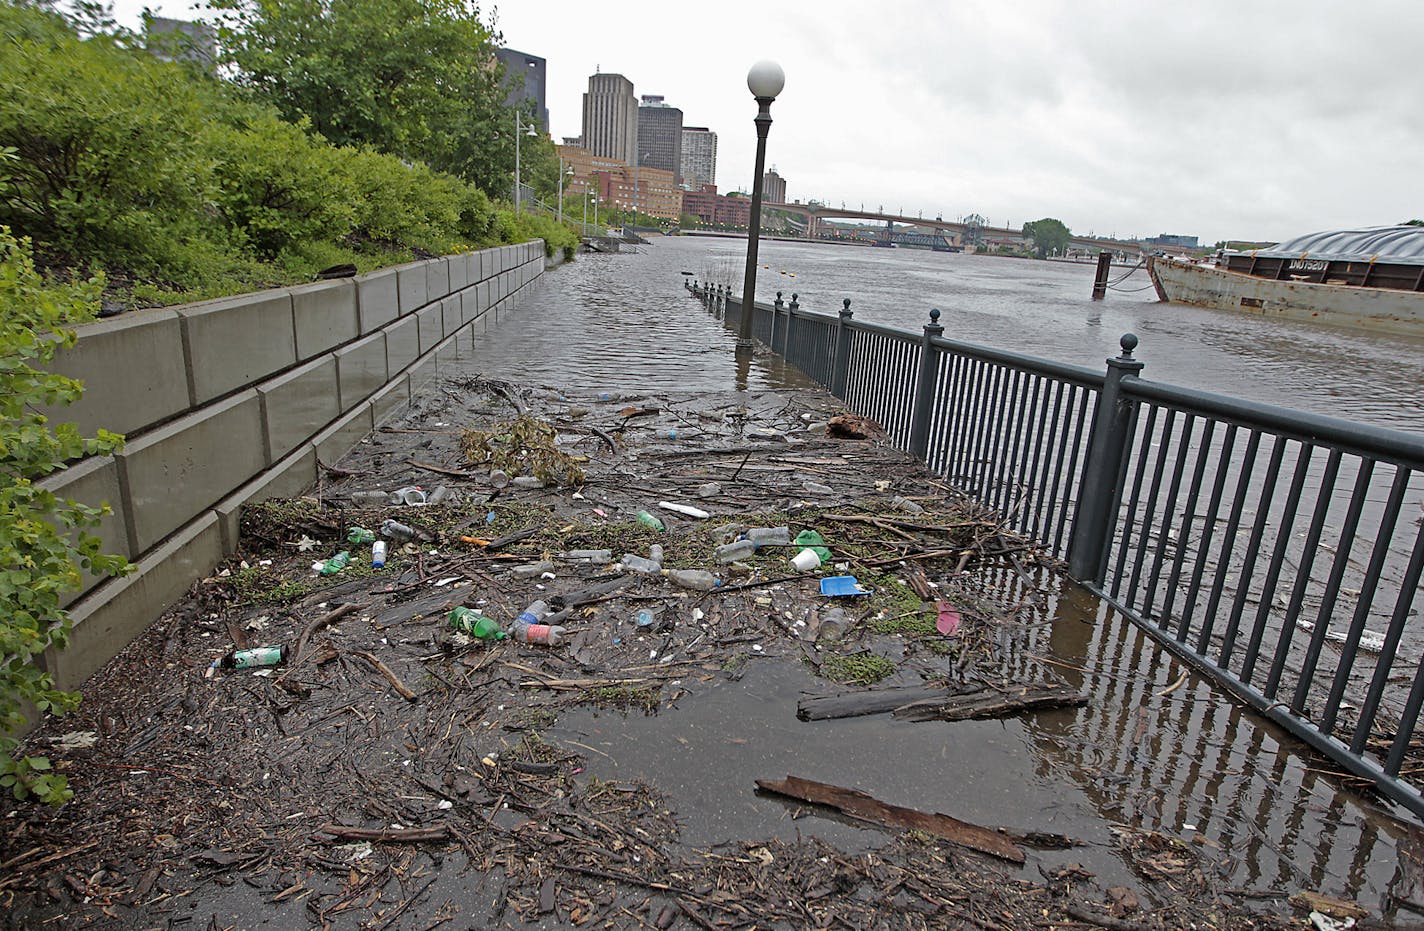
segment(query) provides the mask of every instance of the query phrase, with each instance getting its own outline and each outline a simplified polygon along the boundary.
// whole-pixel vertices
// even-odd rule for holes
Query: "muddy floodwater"
[[[1042,652],[1091,697],[1089,707],[992,722],[909,725],[881,717],[801,724],[791,713],[802,684],[795,675],[752,669],[741,683],[648,719],[582,710],[562,718],[560,732],[607,755],[590,754],[594,771],[649,778],[673,796],[688,835],[701,844],[768,828],[784,836],[820,832],[848,844],[880,842],[864,828],[794,819],[776,802],[738,796],[732,804],[720,788],[786,772],[815,772],[827,781],[866,788],[900,804],[979,815],[998,824],[1034,820],[1033,827],[1083,836],[1092,846],[1050,855],[1054,861],[1079,862],[1109,878],[1127,871],[1107,842],[1115,823],[1158,830],[1195,842],[1225,878],[1245,889],[1315,889],[1385,910],[1424,906],[1420,834],[1406,813],[1341,789],[1329,763],[1308,755],[1299,743],[1230,703],[1158,650],[1112,609],[1072,588],[1057,592],[1038,620]],[[1089,301],[1093,267],[921,252],[763,242],[758,298],[799,293],[801,307],[830,313],[849,295],[858,320],[917,328],[931,305],[943,309],[947,336],[1085,365],[1100,365],[1124,331],[1138,333],[1145,377],[1403,429],[1424,431],[1424,342],[1158,303],[1142,270],[1118,283],[1104,303]],[[728,332],[681,289],[684,273],[740,285],[741,240],[658,239],[630,254],[587,256],[542,278],[516,324],[490,330],[468,367],[472,372],[582,390],[662,391],[805,385],[800,374],[766,353],[739,367]]]

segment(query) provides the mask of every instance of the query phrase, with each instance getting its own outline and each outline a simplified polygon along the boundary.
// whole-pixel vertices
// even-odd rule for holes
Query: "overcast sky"
[[[684,112],[684,124],[708,126],[719,135],[718,189],[749,188],[755,151],[754,104],[745,85],[746,69],[761,57],[779,61],[788,77],[773,110],[767,160],[788,182],[788,197],[953,218],[978,212],[996,226],[1055,216],[1077,233],[1149,236],[1164,232],[1199,236],[1206,243],[1225,238],[1275,240],[1322,229],[1389,224],[1424,215],[1424,70],[1418,62],[1424,7],[1420,0],[1117,2],[863,0],[674,2],[511,2],[497,7],[497,24],[507,46],[548,59],[548,106],[555,140],[580,134],[581,97],[594,70],[625,74],[638,94],[660,94]],[[163,15],[193,19],[192,0],[147,4]],[[134,24],[143,0],[118,0],[119,20]]]

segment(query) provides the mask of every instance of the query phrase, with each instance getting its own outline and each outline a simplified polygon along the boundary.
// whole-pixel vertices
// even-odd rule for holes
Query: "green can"
[[[507,634],[501,630],[497,622],[468,607],[461,606],[453,609],[448,616],[447,623],[450,629],[459,631],[477,639],[488,640],[501,640],[506,638]]]
[[[359,527],[352,527],[348,532],[346,539],[350,544],[368,544],[373,543],[376,539],[376,535],[374,531]]]

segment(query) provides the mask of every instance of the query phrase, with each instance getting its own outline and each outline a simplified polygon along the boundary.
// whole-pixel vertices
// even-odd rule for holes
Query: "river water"
[[[1141,377],[1396,428],[1424,433],[1424,341],[1158,302],[1143,268],[1129,275],[1101,302],[1090,301],[1094,266],[926,251],[763,241],[756,297],[764,301],[798,292],[803,309],[834,314],[848,296],[856,319],[917,331],[927,321],[929,308],[940,308],[946,337],[1097,368],[1118,351],[1118,337],[1132,331],[1142,340],[1135,355],[1147,365]],[[702,280],[728,282],[740,293],[744,240],[676,236],[656,239],[634,253],[585,256],[536,283],[528,308],[540,325],[492,332],[478,356],[507,375],[567,388],[599,390],[616,370],[625,390],[656,391],[678,388],[726,388],[736,376],[732,339],[681,288],[685,271]],[[747,375],[753,387],[774,386],[787,377],[777,362],[758,360]],[[1114,267],[1114,280],[1128,271]]]
[[[1041,580],[1049,594],[1035,615],[1032,650],[1052,659],[1091,699],[1087,709],[960,725],[905,725],[877,718],[803,725],[793,719],[800,680],[780,673],[716,687],[700,700],[644,720],[586,711],[567,714],[555,733],[610,756],[589,765],[601,775],[647,778],[666,790],[690,840],[706,843],[766,831],[821,833],[843,844],[854,844],[855,827],[784,820],[777,805],[742,792],[756,777],[796,772],[866,789],[892,802],[1007,823],[1016,819],[1084,838],[1089,846],[1036,861],[1049,869],[1080,861],[1104,880],[1131,882],[1131,870],[1116,847],[1114,824],[1161,832],[1189,843],[1223,881],[1249,891],[1317,889],[1395,915],[1401,899],[1424,905],[1418,863],[1424,859],[1424,835],[1408,818],[1339,787],[1327,774],[1334,767],[1305,755],[1298,743],[1235,706],[1179,666],[1112,610],[1074,587]],[[1125,331],[1138,334],[1145,378],[1424,433],[1424,342],[1157,302],[1143,269],[1124,278],[1102,303],[1089,300],[1094,267],[920,251],[764,242],[757,297],[799,294],[802,308],[834,314],[846,296],[859,320],[916,330],[936,306],[949,337],[1099,368]],[[731,333],[683,289],[684,273],[740,288],[741,240],[686,237],[656,240],[632,253],[587,256],[542,277],[519,308],[481,335],[463,368],[472,373],[569,391],[678,394],[740,386],[774,389],[808,383],[765,352],[738,363]],[[690,740],[713,753],[684,753]]]

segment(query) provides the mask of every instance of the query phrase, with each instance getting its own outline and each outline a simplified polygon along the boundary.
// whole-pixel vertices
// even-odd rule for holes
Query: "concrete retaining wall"
[[[173,308],[137,312],[79,327],[77,345],[57,358],[54,370],[86,383],[81,402],[45,412],[57,421],[74,421],[87,436],[102,428],[127,434],[125,449],[113,456],[88,458],[39,483],[60,495],[92,505],[107,503],[114,511],[99,530],[108,552],[123,553],[138,569],[120,580],[91,577],[67,599],[75,628],[68,649],[47,651],[43,662],[61,688],[74,690],[236,547],[238,510],[246,502],[297,494],[316,482],[319,460],[332,463],[367,436],[379,422],[403,410],[422,383],[472,349],[492,313],[512,308],[546,267],[542,240],[388,268],[349,280],[326,282]]]

